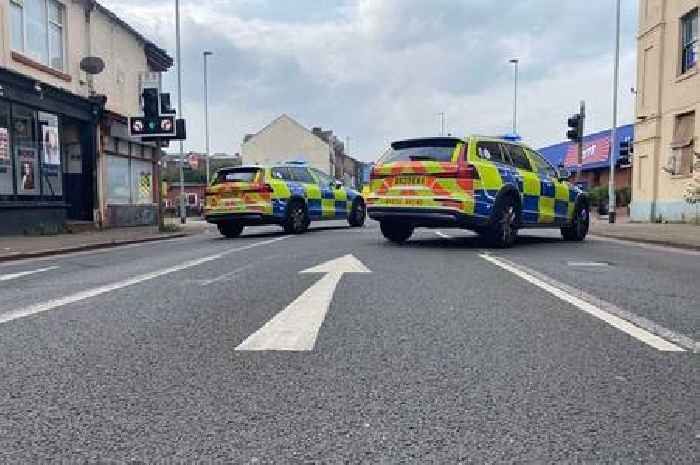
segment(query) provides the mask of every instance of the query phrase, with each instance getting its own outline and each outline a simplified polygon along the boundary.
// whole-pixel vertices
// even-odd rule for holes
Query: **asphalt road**
[[[0,265],[0,463],[468,463],[604,463],[699,464],[700,315],[700,253],[592,239],[580,244],[563,243],[554,232],[531,232],[512,250],[487,250],[469,232],[420,230],[409,243],[399,247],[384,241],[375,223],[356,230],[335,222],[300,236],[285,236],[277,228],[249,228],[240,239],[225,240],[212,231],[192,238]],[[289,349],[311,341],[311,350],[264,350],[274,344]],[[325,272],[299,273],[325,263]]]

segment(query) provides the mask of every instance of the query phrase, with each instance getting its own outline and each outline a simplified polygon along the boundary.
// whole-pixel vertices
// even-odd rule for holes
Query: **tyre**
[[[571,226],[561,227],[561,233],[564,240],[569,241],[583,241],[588,233],[590,225],[590,214],[588,206],[583,203],[579,203],[574,210]]]
[[[356,198],[352,204],[351,211],[349,216],[348,221],[351,227],[361,227],[364,225],[366,218],[366,208],[364,203],[362,199]]]
[[[499,248],[510,248],[515,244],[518,234],[518,225],[519,213],[518,206],[514,198],[509,195],[498,200],[494,208],[494,215],[491,227],[489,228],[487,240],[493,246]]]
[[[399,244],[405,243],[410,238],[413,233],[414,228],[411,225],[384,221],[380,223],[381,231],[385,238],[392,242]]]
[[[243,225],[235,223],[228,222],[226,223],[222,223],[218,224],[218,229],[220,233],[224,236],[228,238],[234,238],[240,236],[244,229]]]
[[[283,224],[284,229],[287,234],[301,234],[306,231],[310,223],[307,209],[304,202],[300,200],[292,200],[288,205],[286,215]]]

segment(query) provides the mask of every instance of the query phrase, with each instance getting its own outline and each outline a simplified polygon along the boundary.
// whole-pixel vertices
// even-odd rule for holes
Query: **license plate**
[[[395,178],[394,185],[425,185],[425,176],[400,176]]]

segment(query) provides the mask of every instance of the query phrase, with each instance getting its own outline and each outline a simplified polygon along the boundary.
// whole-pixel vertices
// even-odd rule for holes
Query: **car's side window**
[[[517,145],[507,145],[509,154],[512,161],[513,167],[520,168],[525,170],[532,171],[532,168],[523,148]]]
[[[276,167],[271,169],[271,177],[276,180],[291,181],[292,179],[291,174],[288,168],[284,167]]]
[[[315,184],[315,181],[313,177],[306,168],[302,167],[289,167],[288,169],[291,173],[292,179],[297,182]]]
[[[483,159],[495,162],[503,163],[504,161],[503,156],[501,150],[500,143],[484,141],[477,144],[477,148],[478,156]]]
[[[536,172],[541,176],[545,177],[549,177],[555,179],[557,178],[557,171],[538,153],[532,150],[528,150],[528,154],[532,162],[534,171]]]
[[[325,173],[315,168],[311,168],[311,170],[318,180],[321,185],[326,186],[330,186],[334,185],[334,179]]]

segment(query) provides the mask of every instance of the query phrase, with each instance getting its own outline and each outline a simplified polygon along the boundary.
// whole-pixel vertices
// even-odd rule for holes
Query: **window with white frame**
[[[695,67],[698,59],[698,8],[695,9],[681,18],[681,74],[685,73]]]
[[[64,23],[65,13],[63,4],[55,0],[10,0],[11,10],[11,31],[12,49],[25,55],[44,65],[60,71],[64,71],[65,65],[65,42]]]

